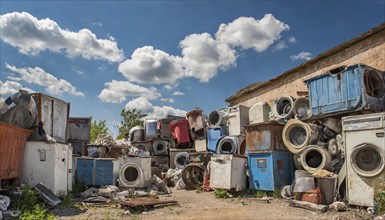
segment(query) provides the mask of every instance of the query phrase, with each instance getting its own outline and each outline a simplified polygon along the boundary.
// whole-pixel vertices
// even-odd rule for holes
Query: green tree
[[[90,142],[93,143],[91,142],[95,141],[99,134],[106,134],[108,133],[108,129],[106,125],[106,120],[101,120],[98,122],[94,121],[93,120],[91,124],[90,135]]]
[[[136,110],[137,109],[124,109],[121,111],[121,115],[123,119],[118,127],[119,133],[117,137],[117,139],[121,139],[125,137],[128,133],[130,129],[136,126],[143,126],[143,122],[141,119],[146,116],[145,114],[141,114],[141,112]]]

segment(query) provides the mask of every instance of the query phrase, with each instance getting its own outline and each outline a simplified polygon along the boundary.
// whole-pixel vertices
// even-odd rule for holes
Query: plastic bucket
[[[177,142],[177,145],[181,146],[182,144],[183,146],[190,143],[190,138],[188,128],[188,120],[184,119],[173,120],[169,125],[169,127],[173,137]]]

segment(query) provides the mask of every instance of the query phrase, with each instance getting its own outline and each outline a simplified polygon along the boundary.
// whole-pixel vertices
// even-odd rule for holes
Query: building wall
[[[231,103],[232,105],[240,103],[240,104],[251,107],[258,102],[267,102],[271,105],[272,103],[277,97],[291,95],[289,96],[298,97],[297,91],[307,91],[307,87],[304,81],[306,80],[325,73],[332,69],[336,68],[343,65],[350,66],[359,63],[367,65],[379,70],[385,71],[385,30],[384,30],[363,40],[333,55],[323,59],[302,69],[292,73],[267,86],[258,89],[250,94],[246,94]]]

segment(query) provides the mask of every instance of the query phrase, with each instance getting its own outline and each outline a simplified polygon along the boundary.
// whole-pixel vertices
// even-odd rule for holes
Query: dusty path
[[[228,199],[219,199],[215,198],[212,192],[204,192],[198,193],[194,191],[181,191],[173,190],[172,196],[168,198],[160,198],[165,200],[170,199],[178,201],[180,205],[160,208],[139,214],[124,215],[124,209],[110,207],[98,208],[91,208],[75,215],[69,216],[59,216],[60,219],[158,219],[195,219],[201,220],[206,219],[350,219],[371,219],[363,210],[352,210],[345,212],[340,212],[330,211],[326,213],[319,213],[303,209],[290,207],[287,201],[280,199],[275,199],[268,203],[262,201],[258,201],[254,199],[242,199],[238,198]]]

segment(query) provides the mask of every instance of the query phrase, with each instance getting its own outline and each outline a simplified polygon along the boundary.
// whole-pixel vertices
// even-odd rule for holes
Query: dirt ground
[[[206,219],[350,219],[371,219],[370,215],[366,214],[366,210],[353,209],[343,212],[329,211],[325,213],[321,213],[293,207],[289,206],[289,201],[282,199],[273,199],[268,203],[251,198],[237,198],[221,199],[215,198],[213,192],[202,192],[179,190],[172,190],[173,192],[170,197],[161,197],[162,200],[177,200],[179,205],[160,207],[138,214],[124,214],[125,210],[120,208],[119,205],[111,205],[107,207],[88,207],[84,210],[63,210],[56,213],[60,219],[184,219],[197,219],[201,220]]]

